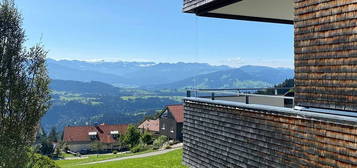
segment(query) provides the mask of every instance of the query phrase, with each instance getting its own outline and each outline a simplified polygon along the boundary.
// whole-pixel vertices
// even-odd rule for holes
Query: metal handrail
[[[191,97],[191,93],[194,92],[200,92],[213,93],[230,94],[240,94],[237,96],[242,95],[248,95],[253,96],[260,95],[262,94],[250,94],[240,92],[242,91],[255,91],[270,90],[274,90],[274,95],[278,95],[278,90],[289,90],[294,88],[292,87],[282,87],[280,88],[237,88],[219,89],[197,89],[187,88],[187,97]],[[230,91],[238,91],[236,92],[228,92]],[[265,96],[269,96],[271,95],[267,95]]]
[[[294,97],[291,97],[278,95],[278,90],[287,90],[294,89],[291,87],[284,87],[280,88],[239,88],[219,89],[187,89],[187,97],[201,97],[197,95],[200,92],[206,93],[210,93],[210,96],[203,96],[205,97],[209,97],[213,100],[215,100],[217,96],[217,94],[228,94],[233,97],[235,96],[239,97],[240,96],[245,96],[245,103],[248,104],[249,104],[249,97],[261,97],[274,98],[278,98],[290,100],[294,101]],[[260,91],[262,90],[274,90],[274,95],[268,95],[249,93],[245,93],[241,91]],[[192,93],[195,93],[196,95],[197,96],[193,96]],[[235,92],[232,91],[237,91]]]
[[[186,88],[186,90],[190,90],[205,91],[214,91],[229,90],[238,90],[236,91],[243,90],[263,90],[274,89],[279,90],[286,89],[284,90],[289,89],[293,89],[293,87],[282,87],[278,88],[227,88],[211,89],[198,89],[190,88]]]

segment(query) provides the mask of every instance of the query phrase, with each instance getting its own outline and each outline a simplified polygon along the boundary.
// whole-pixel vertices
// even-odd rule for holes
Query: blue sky
[[[124,0],[16,0],[17,6],[24,15],[24,26],[28,37],[27,45],[30,46],[41,41],[49,51],[48,57],[58,59],[101,60],[147,61],[162,62],[204,62],[216,65],[240,66],[245,65],[264,65],[276,67],[293,67],[293,26],[289,25],[252,22],[233,20],[198,17],[192,14],[182,14],[182,0],[142,0],[138,1]]]

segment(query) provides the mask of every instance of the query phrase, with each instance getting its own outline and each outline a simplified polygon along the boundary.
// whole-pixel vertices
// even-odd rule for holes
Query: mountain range
[[[150,89],[158,88],[161,89],[173,89],[196,88],[218,88],[216,89],[225,88],[252,88],[271,87],[276,84],[280,83],[286,79],[290,79],[293,78],[293,70],[286,68],[275,68],[260,66],[243,66],[243,67],[226,70],[200,75],[181,80],[176,82],[148,87]]]
[[[172,104],[182,103],[181,99],[185,95],[184,88],[235,88],[270,87],[293,77],[293,70],[285,68],[275,68],[260,66],[245,66],[238,68],[233,68],[226,66],[213,66],[208,64],[196,63],[165,63],[143,62],[94,62],[62,60],[58,61],[50,59],[46,62],[51,80],[50,87],[52,91],[52,105],[42,120],[42,126],[47,130],[54,126],[61,130],[65,125],[84,125],[104,122],[109,124],[132,123],[136,123],[141,120],[146,116],[155,114],[158,110],[162,109],[165,105]]]
[[[202,88],[221,88],[244,87],[269,87],[282,82],[286,79],[293,77],[293,70],[286,68],[276,68],[260,66],[245,66],[238,68],[234,68],[226,66],[215,66],[204,63],[185,63],[181,62],[175,63],[134,62],[126,62],[122,61],[116,62],[106,62],[102,61],[96,62],[90,62],[75,60],[58,60],[48,59],[47,63],[49,74],[52,79],[80,81],[83,82],[98,81],[120,87],[131,88],[156,89],[156,90],[167,89]]]
[[[117,86],[126,87],[138,87],[175,82],[180,80],[202,74],[231,69],[227,66],[214,66],[203,63],[165,63],[143,62],[125,62],[121,61],[117,62],[90,62],[74,60],[59,60],[47,59],[47,65],[49,74],[52,79],[69,80],[73,80],[85,82],[94,81],[99,81]]]

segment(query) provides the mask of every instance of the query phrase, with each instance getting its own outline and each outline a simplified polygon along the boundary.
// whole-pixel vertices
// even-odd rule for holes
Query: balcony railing
[[[279,107],[294,108],[294,99],[293,95],[286,96],[292,88],[284,87],[286,88],[243,88],[221,89],[187,89],[187,97],[194,97],[205,98],[213,100],[223,100],[228,101],[239,102],[247,104],[257,104],[275,106]]]

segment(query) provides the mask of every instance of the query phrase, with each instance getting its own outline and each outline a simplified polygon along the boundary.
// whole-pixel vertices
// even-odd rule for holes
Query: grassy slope
[[[105,163],[91,165],[75,166],[71,166],[71,168],[186,168],[186,167],[182,165],[182,149],[178,149],[180,150],[175,150],[171,152],[165,154],[154,156],[142,158],[130,159],[126,160],[109,162]]]
[[[90,155],[88,158],[84,159],[65,160],[57,160],[56,163],[62,168],[70,168],[76,165],[84,163],[93,162],[98,161],[111,159],[116,158],[129,156],[146,153],[152,152],[152,150],[147,150],[149,151],[145,151],[137,153],[118,154],[98,155],[98,157],[95,155]]]

